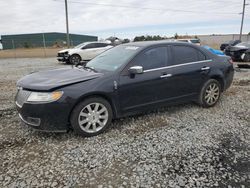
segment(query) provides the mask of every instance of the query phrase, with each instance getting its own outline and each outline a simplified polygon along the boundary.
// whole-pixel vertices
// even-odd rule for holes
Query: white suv
[[[196,38],[192,39],[177,39],[177,41],[184,42],[192,43],[200,46],[201,44],[199,39],[194,39]]]
[[[63,62],[74,64],[77,64],[81,62],[82,61],[88,61],[92,59],[103,52],[113,47],[110,42],[85,42],[87,43],[82,43],[71,49],[66,49],[59,51],[57,57],[58,61]]]

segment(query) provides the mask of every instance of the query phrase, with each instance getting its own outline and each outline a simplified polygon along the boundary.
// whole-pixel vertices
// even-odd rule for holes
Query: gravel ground
[[[235,187],[246,188],[250,186],[250,70],[240,70],[236,72],[234,83],[230,89],[225,92],[217,106],[209,109],[204,109],[194,104],[189,104],[165,108],[154,112],[122,119],[114,121],[109,130],[104,134],[90,138],[83,138],[76,135],[72,132],[61,134],[36,132],[21,123],[15,110],[13,99],[16,91],[15,84],[17,79],[30,72],[60,66],[55,59],[0,59],[0,165],[0,187],[138,187],[224,187],[231,188]]]

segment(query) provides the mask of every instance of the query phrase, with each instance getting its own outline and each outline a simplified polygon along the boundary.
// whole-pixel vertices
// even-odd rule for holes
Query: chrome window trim
[[[177,67],[189,65],[203,63],[207,62],[211,62],[213,60],[209,59],[211,60],[206,60],[193,62],[180,64],[176,65],[167,66],[153,69],[149,69],[142,72],[145,73],[159,70],[172,68]]]

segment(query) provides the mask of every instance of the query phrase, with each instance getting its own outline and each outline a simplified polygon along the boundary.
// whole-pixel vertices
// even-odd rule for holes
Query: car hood
[[[246,50],[250,49],[244,46],[230,46],[229,45],[228,50],[233,51]]]
[[[57,69],[45,71],[38,72],[30,74],[24,77],[17,82],[17,86],[25,89],[43,91],[47,91],[62,87],[64,86],[73,84],[90,80],[95,79],[102,76],[104,74],[100,73],[97,73],[92,71],[88,71],[84,69],[74,68],[60,68],[62,69]]]

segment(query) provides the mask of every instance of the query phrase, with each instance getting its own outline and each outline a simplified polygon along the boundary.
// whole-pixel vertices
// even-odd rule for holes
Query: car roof
[[[110,44],[110,42],[106,41],[93,41],[89,42],[84,42],[80,44],[90,44],[97,43]]]
[[[158,45],[169,45],[182,44],[191,46],[195,46],[193,44],[189,43],[185,43],[178,41],[162,40],[160,41],[148,41],[134,42],[123,44],[121,45],[126,46],[131,46],[144,47],[148,47]]]
[[[163,40],[160,41],[149,41],[133,42],[124,44],[120,44],[123,46],[127,46],[140,47],[142,51],[143,50],[149,47],[151,47],[163,45],[183,45],[192,47],[198,49],[204,53],[211,58],[214,56],[215,56],[212,52],[207,49],[200,46],[198,46],[192,43],[183,42],[179,41]]]

